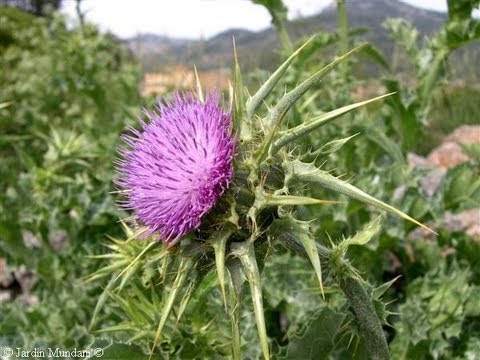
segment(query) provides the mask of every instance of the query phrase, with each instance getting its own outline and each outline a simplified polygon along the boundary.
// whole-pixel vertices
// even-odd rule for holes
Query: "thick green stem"
[[[340,280],[339,284],[342,290],[348,299],[353,309],[358,320],[362,336],[365,342],[368,353],[372,360],[383,360],[390,359],[389,348],[380,322],[369,297],[359,279],[351,277],[346,277]]]
[[[354,311],[359,323],[361,334],[364,340],[368,352],[372,360],[383,360],[390,359],[388,345],[382,327],[382,325],[376,313],[370,298],[364,288],[360,280],[350,275],[353,272],[349,271],[344,275],[339,277],[339,285],[347,298]],[[330,265],[330,271],[334,272],[338,276],[338,272],[345,273],[344,268],[349,266],[343,258],[336,258],[336,261],[327,261],[333,257],[338,255],[324,246],[317,243],[316,245],[318,253],[322,263]],[[285,246],[304,256],[309,257],[301,243],[294,234],[284,232],[281,237]]]

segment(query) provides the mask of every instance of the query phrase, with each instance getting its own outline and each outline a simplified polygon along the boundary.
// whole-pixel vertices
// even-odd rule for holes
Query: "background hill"
[[[194,63],[201,70],[206,70],[229,67],[232,62],[232,39],[234,35],[243,66],[250,69],[258,67],[266,69],[272,69],[278,60],[274,53],[279,49],[280,42],[274,30],[270,28],[257,32],[240,29],[231,29],[207,39],[195,40],[175,39],[152,34],[143,34],[127,40],[130,47],[136,54],[144,65],[144,71],[149,72],[161,71],[166,67],[174,64],[192,67]],[[382,23],[389,17],[401,17],[409,21],[419,30],[422,35],[427,35],[440,28],[447,18],[445,13],[421,9],[412,6],[395,0],[384,1],[372,0],[349,0],[347,4],[349,27],[370,28],[361,37],[377,46],[388,57],[392,54],[393,44],[387,31],[382,27]],[[293,40],[322,31],[333,31],[336,27],[336,11],[334,3],[318,14],[288,22],[287,27]],[[478,44],[472,50],[480,53]]]

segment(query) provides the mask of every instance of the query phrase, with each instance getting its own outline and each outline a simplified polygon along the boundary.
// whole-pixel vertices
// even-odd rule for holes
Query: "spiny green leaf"
[[[109,275],[113,272],[116,272],[116,270],[119,270],[125,266],[129,264],[129,259],[124,259],[126,260],[118,260],[109,265],[106,266],[101,268],[95,272],[84,277],[83,280],[86,282],[90,282],[101,278]],[[117,280],[116,278],[115,281]]]
[[[380,50],[373,45],[372,44],[368,44],[368,45],[364,47],[363,52],[366,55],[376,62],[388,71],[390,67],[389,64]]]
[[[292,337],[288,346],[286,359],[290,360],[309,359],[320,359],[337,358],[333,355],[335,348],[335,344],[337,337],[339,337],[342,331],[342,325],[345,319],[345,314],[339,313],[327,308],[325,308],[313,317],[313,318],[307,325],[306,330],[300,337],[296,336]]]
[[[130,302],[140,310],[145,316],[146,321],[151,322],[155,322],[157,312],[157,308],[150,297],[147,296],[144,288],[140,288],[137,284],[133,283],[129,288],[128,296],[134,297],[134,299],[130,299]]]
[[[168,252],[167,251],[165,257],[163,257],[160,267],[159,271],[161,280],[163,283],[167,277],[168,270],[172,261],[173,256]]]
[[[396,161],[401,164],[406,162],[402,152],[401,148],[397,143],[387,136],[386,136],[384,132],[373,126],[363,128],[362,132],[366,137],[378,145],[384,150]]]
[[[364,226],[364,228],[352,237],[343,240],[339,245],[342,251],[346,251],[349,246],[354,245],[364,245],[370,241],[381,229],[381,216],[378,217]]]
[[[409,22],[404,19],[400,18],[388,18],[382,25],[390,31],[391,35],[400,45],[404,47],[410,58],[414,60],[417,56],[419,51],[418,44],[418,37],[419,35],[418,30],[413,27]]]
[[[137,272],[137,270],[139,270],[141,266],[141,264],[140,262],[136,262],[133,266],[129,267],[127,271],[125,271],[121,281],[117,289],[118,292],[120,292],[128,282]]]
[[[342,180],[337,178],[325,171],[318,169],[311,164],[307,164],[298,160],[284,161],[284,167],[289,177],[297,178],[302,181],[315,183],[334,191],[346,195],[355,199],[376,207],[398,216],[418,225],[430,232],[435,233],[433,230],[408,215],[397,209],[375,198],[352,185]]]
[[[278,149],[295,140],[328,123],[338,117],[355,109],[394,94],[390,93],[375,98],[342,107],[321,115],[303,123],[294,128],[283,131],[278,135],[278,139],[276,140],[271,148],[271,153],[275,153]]]
[[[148,306],[144,306],[150,302],[142,302],[142,299],[136,299],[132,296],[133,297],[122,297],[114,293],[108,293],[114,300],[121,309],[127,316],[131,320],[136,324],[143,324],[146,319],[145,312],[148,312]],[[150,322],[150,319],[146,320]]]

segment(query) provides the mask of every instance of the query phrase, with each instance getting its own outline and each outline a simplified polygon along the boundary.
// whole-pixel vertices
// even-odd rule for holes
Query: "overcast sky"
[[[81,6],[88,20],[98,24],[104,30],[108,30],[122,38],[131,37],[140,33],[151,33],[173,37],[197,39],[203,36],[207,38],[231,28],[243,28],[255,31],[263,29],[270,26],[270,17],[268,13],[262,6],[254,4],[248,0],[90,0],[83,0]],[[312,15],[318,12],[329,4],[332,0],[283,0],[289,10],[289,18]],[[401,0],[423,8],[443,11],[447,9],[446,0]],[[63,11],[75,18],[75,0],[63,0]],[[379,1],[398,1],[396,0],[375,0]]]

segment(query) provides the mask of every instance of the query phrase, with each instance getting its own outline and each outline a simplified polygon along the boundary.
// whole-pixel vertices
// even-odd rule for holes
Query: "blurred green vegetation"
[[[86,277],[108,262],[90,257],[107,252],[108,236],[119,239],[125,236],[119,219],[126,217],[115,204],[114,163],[120,134],[130,125],[135,125],[143,104],[153,105],[153,98],[143,99],[138,94],[141,73],[134,57],[115,37],[100,33],[93,24],[72,23],[56,13],[40,19],[14,9],[0,7],[0,258],[5,258],[10,270],[25,269],[33,280],[32,287],[13,290],[5,285],[2,291],[11,292],[11,300],[0,302],[0,347],[106,348],[105,353],[113,358],[144,358],[154,337],[164,293],[172,284],[156,284],[157,272],[170,268],[153,257],[134,270],[122,291],[112,293],[103,281],[86,281]],[[479,152],[470,148],[471,161],[447,170],[434,194],[428,194],[421,184],[428,170],[411,167],[406,160],[407,152],[427,153],[460,124],[478,124],[479,85],[450,84],[446,56],[457,47],[475,39],[475,23],[463,18],[447,23],[445,29],[421,44],[415,37],[415,29],[403,21],[389,23],[393,39],[414,65],[409,79],[395,78],[379,51],[370,46],[363,54],[385,68],[383,79],[368,81],[358,78],[350,70],[358,65],[358,60],[350,62],[344,70],[331,72],[326,83],[313,90],[287,117],[291,127],[303,119],[351,102],[353,91],[374,84],[376,93],[391,90],[398,92],[387,101],[346,116],[314,133],[299,147],[311,150],[311,160],[320,164],[326,161],[335,175],[354,176],[355,185],[438,229],[439,235],[433,239],[422,233],[414,235],[414,226],[387,216],[382,233],[366,245],[349,249],[349,257],[370,284],[372,298],[382,318],[390,311],[399,313],[387,318],[392,327],[385,327],[394,359],[474,359],[480,351],[480,243],[464,232],[443,227],[444,215],[478,207],[480,202]],[[262,270],[268,332],[273,352],[279,358],[317,358],[362,359],[367,357],[352,310],[334,288],[326,287],[327,302],[321,300],[309,263],[279,247]],[[158,349],[159,358],[224,358],[230,354],[230,322],[224,311],[216,278],[204,278],[181,323],[167,321],[165,337]],[[342,204],[326,207],[305,207],[298,210],[304,219],[322,218],[322,227],[315,229],[319,242],[328,245],[330,240],[354,234],[376,215],[376,211],[345,198]],[[290,88],[328,60],[321,54],[337,52],[341,35],[327,32],[320,34],[286,75],[278,89]],[[242,308],[242,340],[245,359],[260,357],[254,318],[247,307]],[[314,153],[326,143],[360,133],[331,152]],[[267,76],[261,70],[244,75],[254,87]],[[379,300],[375,287],[399,277]],[[348,48],[362,40],[362,31],[348,32]],[[127,247],[130,257],[145,248],[142,242],[130,242]],[[323,189],[304,190],[320,199],[330,196]],[[426,55],[438,60],[436,68],[424,62]],[[104,305],[99,311],[94,310],[98,300]],[[146,297],[157,299],[153,305]],[[306,354],[310,344],[317,344]],[[404,195],[396,196],[400,187]]]
[[[82,278],[94,270],[95,264],[87,260],[87,256],[97,252],[106,235],[121,232],[118,222],[120,215],[112,196],[113,162],[120,132],[130,123],[134,123],[138,113],[140,100],[137,90],[139,81],[138,67],[130,53],[114,38],[102,34],[92,25],[69,27],[65,18],[56,14],[43,18],[37,18],[15,9],[1,7],[0,12],[0,62],[1,66],[0,123],[0,258],[6,258],[9,267],[14,269],[24,264],[33,278],[33,288],[20,290],[29,294],[24,300],[33,305],[27,306],[20,300],[2,303],[0,315],[2,345],[16,345],[30,348],[40,344],[65,347],[86,346],[92,338],[87,329],[92,310],[101,288],[85,285]]]

